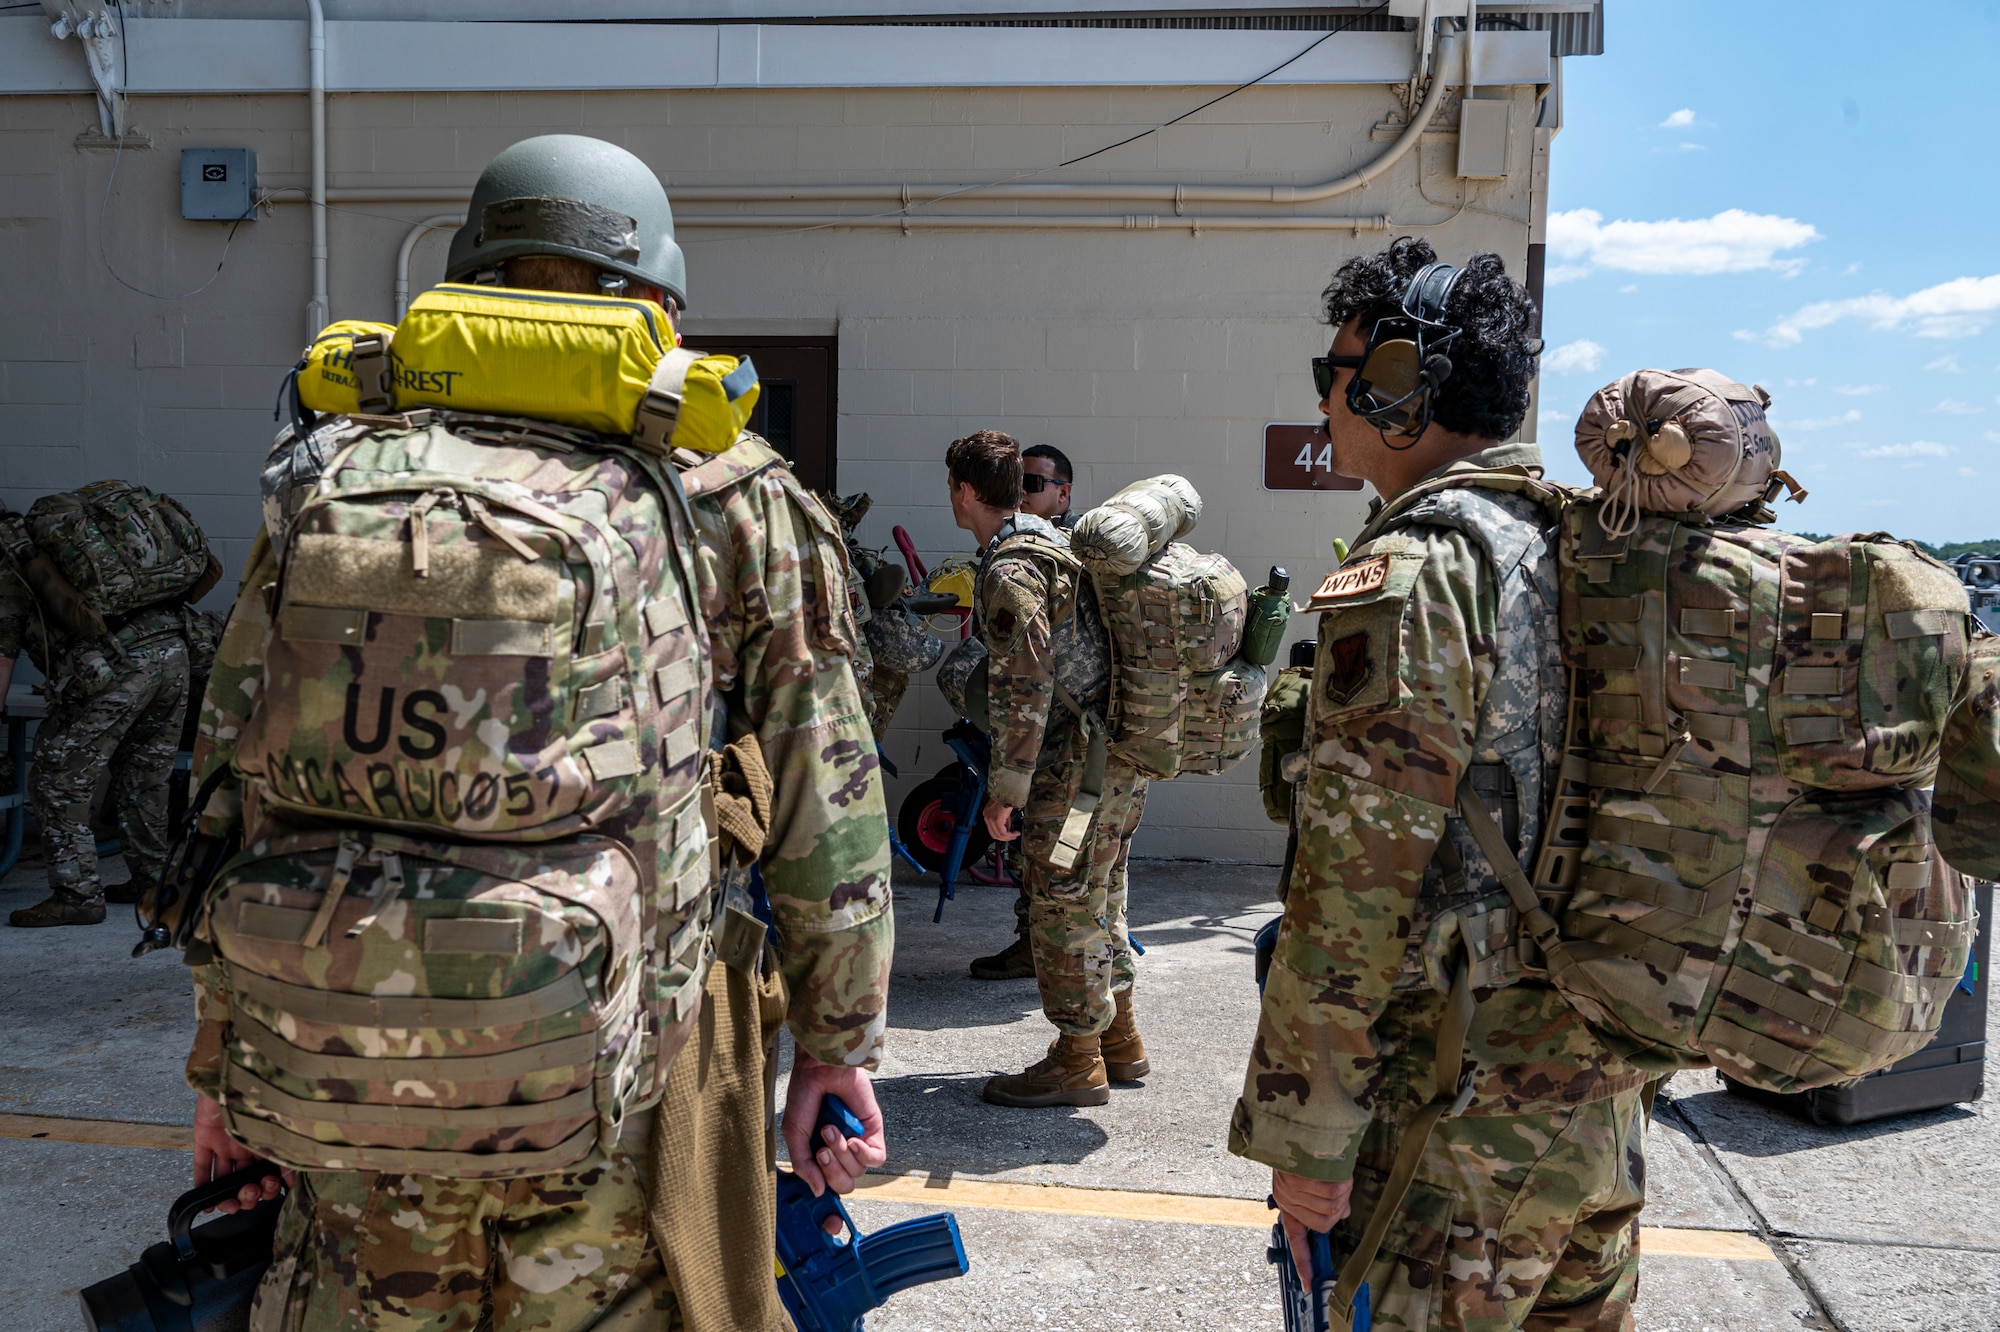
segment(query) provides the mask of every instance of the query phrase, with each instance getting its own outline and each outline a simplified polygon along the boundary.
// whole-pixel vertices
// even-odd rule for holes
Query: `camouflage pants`
[[[82,902],[101,897],[91,803],[97,779],[108,769],[111,775],[110,797],[124,841],[124,854],[136,882],[157,880],[167,857],[169,783],[188,705],[189,665],[185,642],[170,636],[131,648],[130,661],[105,688],[87,698],[68,695],[58,701],[36,734],[28,785],[29,803],[42,827],[50,887],[57,897]]]
[[[498,1180],[455,1180],[409,1175],[316,1171],[304,1175],[281,1215],[275,1265],[259,1290],[254,1332],[622,1332],[678,1328],[675,1301],[650,1234],[644,1184],[651,1162],[622,1151],[594,1153],[570,1170],[548,1175]]]
[[[1135,769],[1114,759],[1108,762],[1099,803],[1083,851],[1070,871],[1056,871],[1048,861],[1082,777],[1084,764],[1079,745],[1073,756],[1036,772],[1022,817],[1022,880],[1028,905],[1028,929],[1045,1016],[1060,1030],[1077,1036],[1103,1032],[1110,1026],[1115,1012],[1113,992],[1131,987],[1137,975],[1126,923],[1127,869],[1132,838],[1142,818],[1147,781]]]
[[[1638,1218],[1644,1198],[1644,1138],[1650,1086],[1549,1114],[1468,1116],[1441,1121],[1380,1255],[1369,1272],[1376,1328],[1384,1332],[1618,1332],[1631,1329],[1638,1282]],[[1353,1212],[1335,1233],[1335,1252],[1352,1247],[1378,1199],[1398,1141],[1394,1128],[1377,1120],[1363,1137],[1357,1168]]]

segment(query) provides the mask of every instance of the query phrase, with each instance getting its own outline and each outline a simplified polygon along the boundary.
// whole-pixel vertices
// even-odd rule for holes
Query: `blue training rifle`
[[[964,1275],[969,1266],[955,1217],[948,1213],[904,1221],[864,1236],[855,1225],[838,1196],[830,1188],[815,1198],[809,1186],[794,1173],[782,1172],[778,1175],[777,1282],[781,1300],[799,1332],[862,1332],[864,1315],[908,1287]],[[850,1138],[865,1137],[865,1126],[836,1095],[825,1096],[814,1131],[815,1142],[828,1125]],[[830,1216],[843,1222],[844,1236],[828,1235],[822,1223]]]

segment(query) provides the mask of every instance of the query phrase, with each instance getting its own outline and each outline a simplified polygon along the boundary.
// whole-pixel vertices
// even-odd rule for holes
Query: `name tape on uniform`
[[[1386,583],[1390,562],[1389,555],[1376,555],[1357,564],[1336,570],[1328,574],[1310,599],[1314,603],[1357,596],[1380,589]]]

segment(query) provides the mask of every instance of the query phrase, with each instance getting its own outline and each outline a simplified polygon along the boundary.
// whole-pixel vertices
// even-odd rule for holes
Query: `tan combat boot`
[[[89,899],[79,900],[53,894],[46,900],[33,906],[13,911],[8,918],[12,926],[29,928],[68,925],[91,925],[102,923],[106,917],[105,903],[101,894]]]
[[[1115,993],[1116,1010],[1112,1026],[1101,1036],[1101,1053],[1109,1080],[1113,1082],[1137,1081],[1149,1074],[1150,1064],[1133,1014],[1133,988],[1128,988]]]
[[[1094,1106],[1107,1104],[1111,1096],[1098,1035],[1078,1036],[1059,1034],[1044,1058],[1017,1075],[1003,1075],[988,1079],[982,1091],[983,1099],[992,1104],[1017,1107]]]

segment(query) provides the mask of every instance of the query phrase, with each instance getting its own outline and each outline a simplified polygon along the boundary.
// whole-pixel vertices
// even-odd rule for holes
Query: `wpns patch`
[[[1312,604],[1358,596],[1378,590],[1386,584],[1390,563],[1389,555],[1375,555],[1354,565],[1341,568],[1328,574],[1311,598]]]
[[[1353,702],[1369,682],[1373,669],[1367,632],[1355,632],[1335,640],[1327,647],[1328,667],[1322,688],[1328,701],[1336,706],[1345,706]]]

